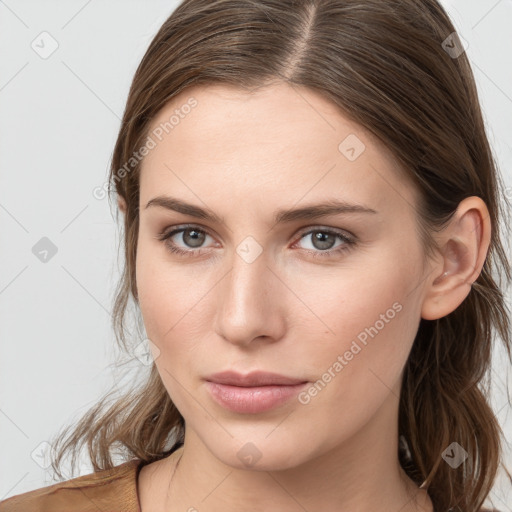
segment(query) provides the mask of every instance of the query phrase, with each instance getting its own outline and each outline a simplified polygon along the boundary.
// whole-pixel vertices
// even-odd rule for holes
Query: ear
[[[430,275],[431,280],[426,289],[421,315],[425,320],[433,320],[444,317],[456,309],[464,300],[470,292],[472,283],[477,279],[485,262],[491,239],[491,226],[489,214],[486,204],[482,199],[476,196],[471,196],[461,201],[449,224],[443,230],[440,235],[440,246],[442,258],[434,267],[433,271]]]
[[[123,197],[118,195],[118,205],[119,209],[123,212],[124,215],[126,212],[126,202]]]

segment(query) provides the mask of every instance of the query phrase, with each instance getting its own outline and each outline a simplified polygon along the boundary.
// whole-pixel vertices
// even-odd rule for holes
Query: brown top
[[[134,459],[108,470],[108,469],[75,478],[14,496],[0,502],[0,512],[137,512],[141,512],[137,485],[138,475],[144,464],[141,459]],[[492,512],[487,509],[481,509],[481,512]],[[494,508],[493,512],[499,512]]]
[[[138,474],[145,462],[139,459],[134,459],[108,470],[108,469],[75,478],[14,496],[0,502],[0,512],[137,512],[141,512],[137,487]]]

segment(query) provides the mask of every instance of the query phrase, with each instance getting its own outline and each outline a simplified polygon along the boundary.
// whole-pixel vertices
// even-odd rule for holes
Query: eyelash
[[[352,249],[356,243],[355,239],[347,236],[340,232],[331,228],[324,228],[320,226],[316,226],[300,234],[299,240],[306,236],[316,232],[321,232],[339,237],[345,244],[337,248],[323,251],[317,250],[305,250],[306,252],[311,253],[314,258],[330,258],[346,252]],[[178,228],[170,231],[164,231],[158,234],[157,239],[164,242],[170,252],[187,257],[198,257],[208,249],[197,249],[185,250],[178,247],[169,240],[176,234],[185,231],[189,229],[193,229],[201,233],[211,236],[206,230],[202,229],[195,225],[183,225]]]

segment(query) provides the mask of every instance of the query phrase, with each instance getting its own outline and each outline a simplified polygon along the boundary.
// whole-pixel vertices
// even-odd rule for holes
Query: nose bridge
[[[274,274],[273,265],[269,258],[268,254],[254,237],[248,235],[236,246],[232,259],[232,267],[220,288],[218,294],[217,325],[218,333],[229,341],[237,343],[248,343],[256,337],[265,336],[272,337],[279,336],[279,329],[282,325],[280,315],[280,309],[284,306],[278,297],[279,293],[276,284],[277,279]]]

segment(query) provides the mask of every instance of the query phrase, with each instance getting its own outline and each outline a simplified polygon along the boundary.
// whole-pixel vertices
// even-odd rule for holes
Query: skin
[[[170,396],[186,422],[185,446],[165,459],[143,467],[138,483],[142,511],[340,511],[432,511],[432,501],[403,472],[397,458],[399,393],[404,368],[421,318],[436,319],[451,313],[466,298],[483,265],[490,241],[489,213],[484,202],[476,196],[462,200],[450,224],[436,237],[441,249],[435,259],[426,262],[418,236],[415,189],[397,170],[398,163],[384,145],[360,126],[343,116],[335,106],[312,91],[275,83],[252,94],[224,85],[194,87],[180,93],[152,121],[155,128],[193,95],[199,104],[147,155],[142,164],[140,187],[140,220],[136,269],[139,303],[159,374]],[[231,368],[245,374],[258,368],[316,383],[363,330],[374,325],[395,304],[402,306],[349,362],[305,405],[295,398],[274,409],[260,414],[240,414],[224,409],[210,397],[203,378],[215,372]],[[275,225],[272,219],[277,208],[296,208],[321,202],[331,198],[367,205],[378,213],[350,213]],[[188,223],[206,232],[199,257],[172,254],[158,234]],[[159,207],[145,208],[151,198],[167,194],[222,215],[224,223],[211,222]],[[313,240],[312,229],[328,229],[355,236],[357,244],[323,259],[311,255],[327,250]],[[366,145],[358,158],[351,162],[337,147],[351,133]],[[263,250],[251,264],[238,255],[235,249],[250,235]],[[236,455],[248,442],[256,446],[261,456],[250,468]],[[197,252],[191,232],[181,231],[171,238],[182,249]],[[347,243],[334,235],[332,251]],[[127,206],[121,198],[118,206],[125,212]]]

